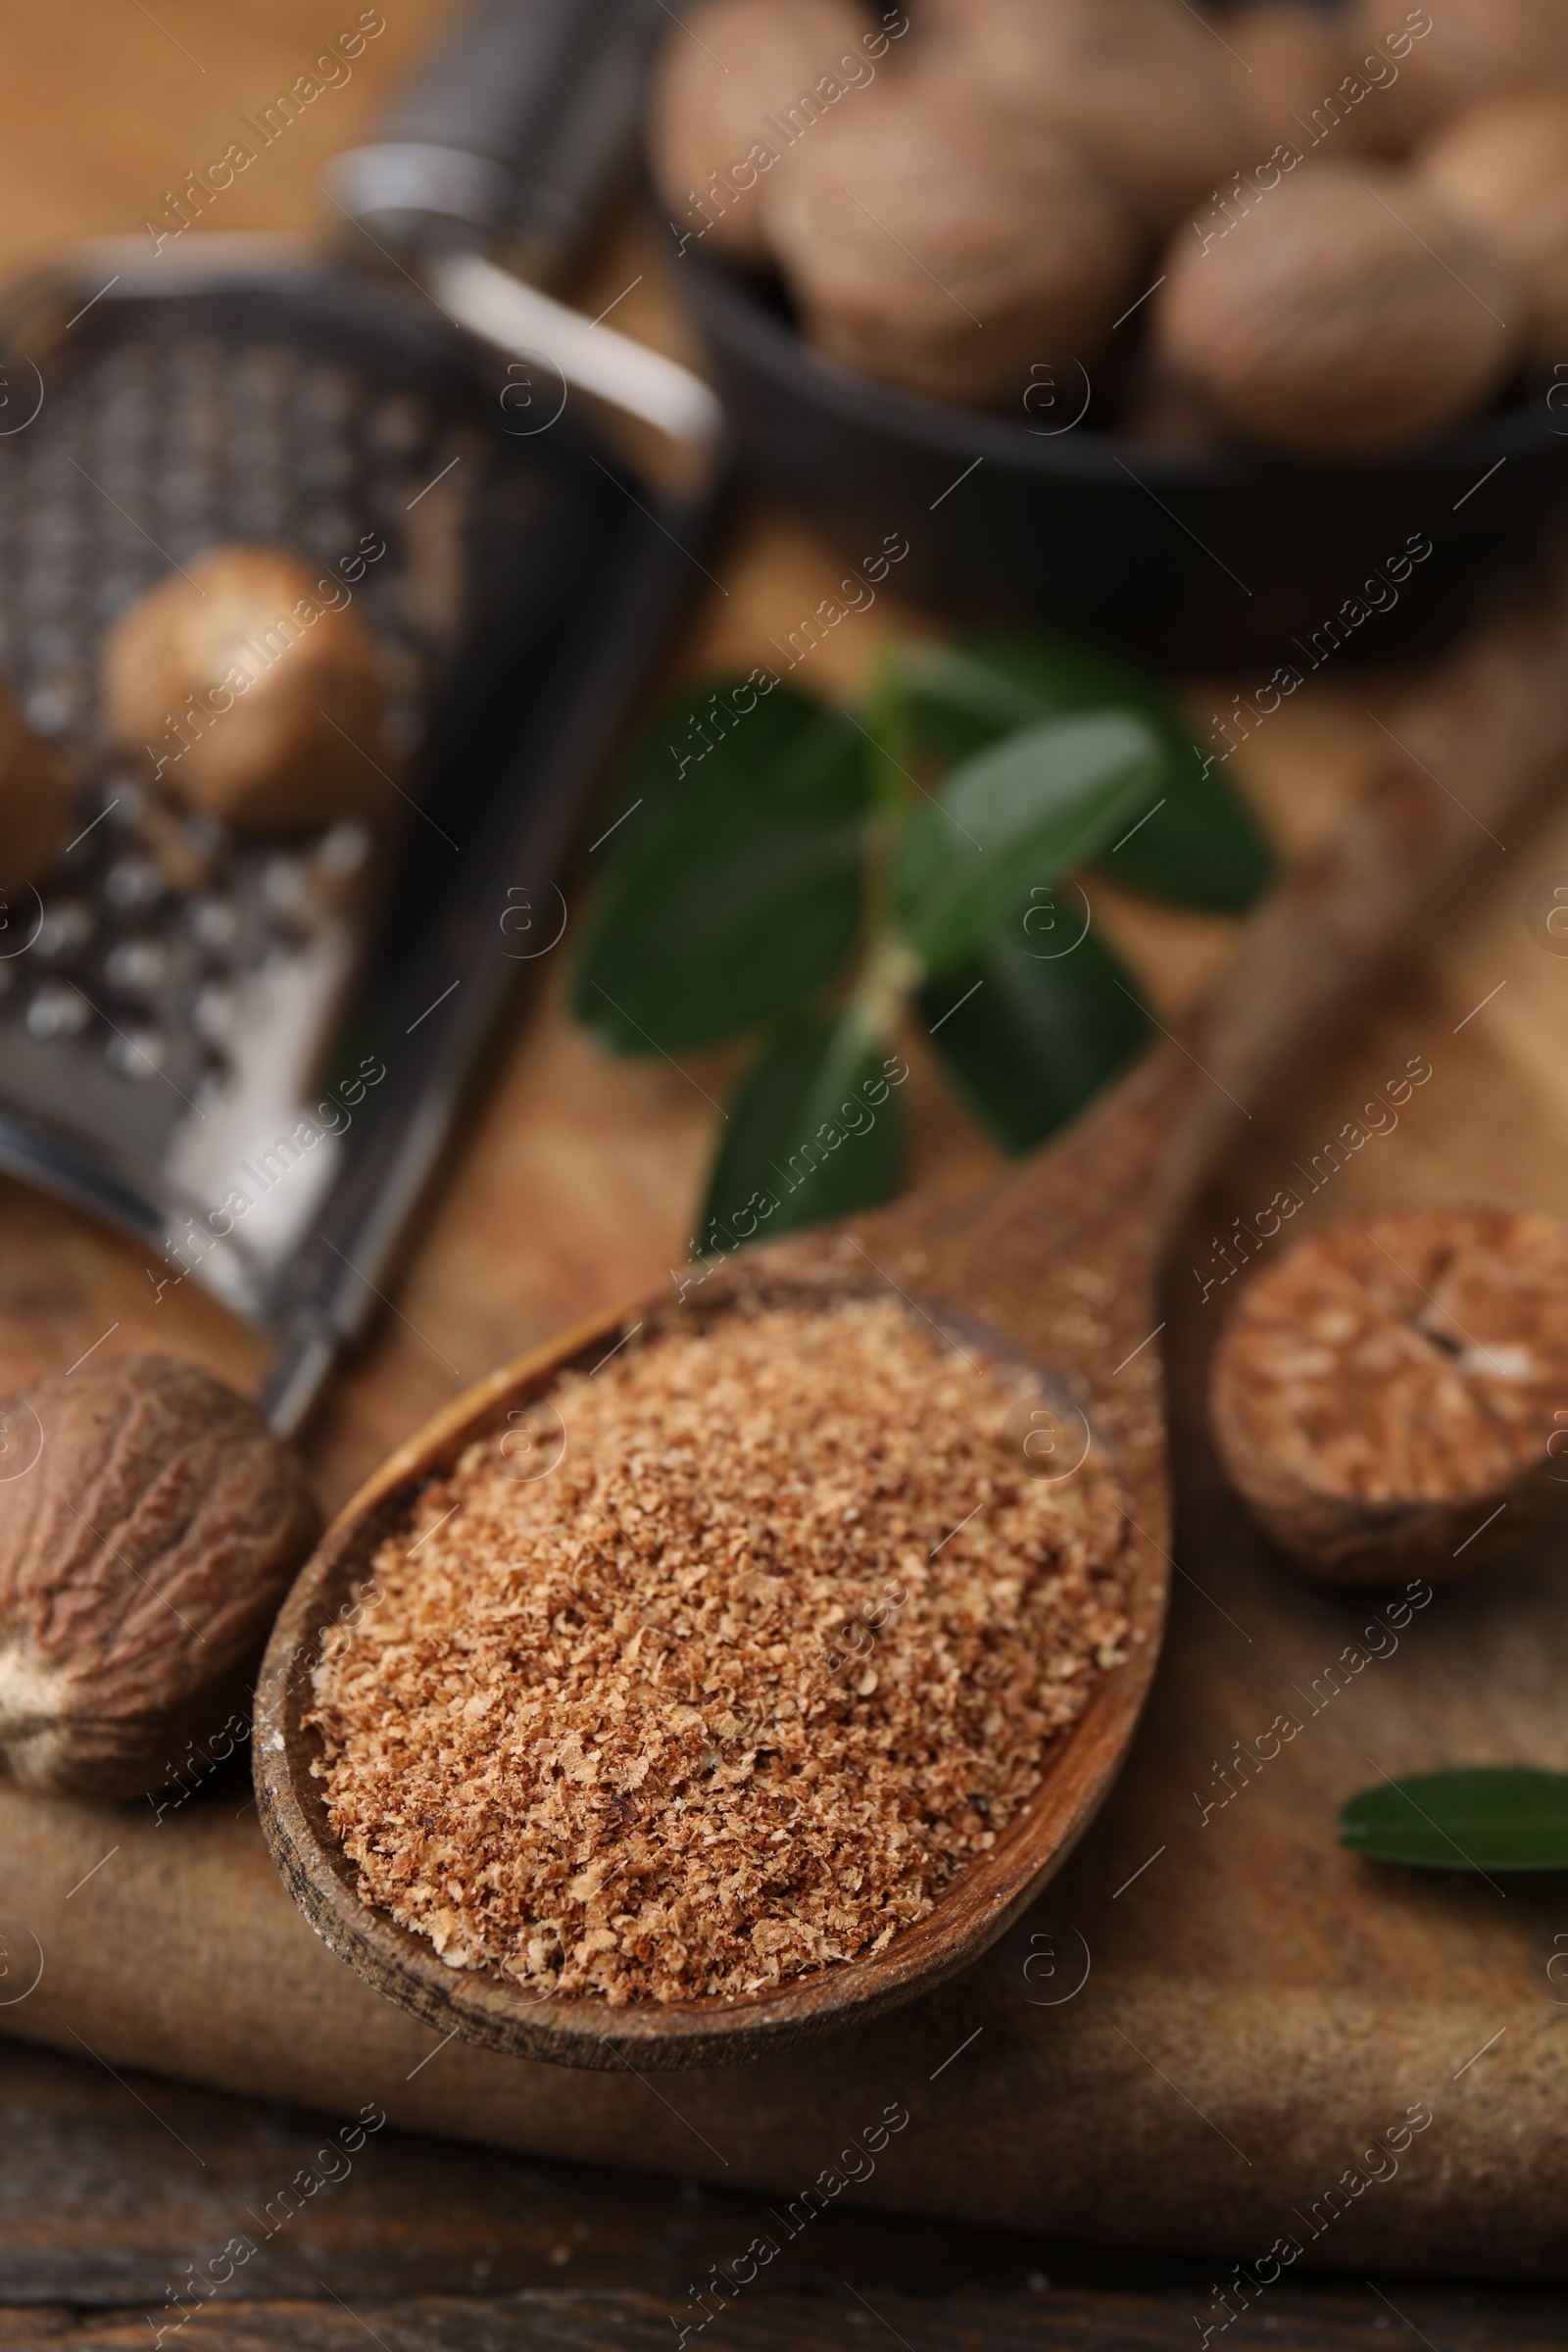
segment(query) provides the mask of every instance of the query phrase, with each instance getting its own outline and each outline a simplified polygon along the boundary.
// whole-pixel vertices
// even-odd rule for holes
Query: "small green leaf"
[[[712,732],[711,696],[667,706],[641,749],[621,795],[629,811],[613,840],[577,973],[576,1009],[612,1051],[633,1054],[709,1046],[792,1010],[837,972],[855,945],[861,918],[866,779],[863,737],[846,715],[777,687],[741,715],[698,760],[691,726],[704,718]]]
[[[809,1014],[793,1023],[771,1043],[736,1089],[704,1206],[701,1248],[722,1249],[877,1204],[897,1189],[902,1148],[902,1113],[897,1089],[907,1075],[906,1064],[868,1035],[854,1010],[837,1018]]]
[[[1114,839],[1147,799],[1165,762],[1162,748],[1149,725],[1131,714],[1106,710],[1090,716],[1029,726],[956,767],[937,796],[917,808],[900,845],[892,875],[895,909],[903,937],[930,970],[940,969],[976,949],[1031,885],[1051,885],[1066,870],[1084,864]]]
[[[915,759],[906,699],[895,664],[885,661],[874,667],[858,714],[866,736],[868,778],[872,803],[898,824],[906,812],[911,761]]]
[[[1541,1871],[1568,1869],[1568,1774],[1515,1766],[1486,1766],[1411,1777],[1366,1788],[1347,1803],[1340,1816],[1341,1843],[1371,1859],[1427,1868],[1481,1871]]]
[[[1167,771],[1151,794],[1143,824],[1101,863],[1104,873],[1130,887],[1209,910],[1240,911],[1251,905],[1272,877],[1275,861],[1250,810],[1202,756],[1187,719],[1153,676],[1114,656],[1068,639],[982,633],[953,646],[914,643],[900,650],[893,664],[905,691],[909,726],[920,743],[948,760],[964,759],[1015,728],[1106,706],[1135,711],[1152,726],[1168,754]]]
[[[985,635],[953,642],[915,641],[896,648],[888,666],[902,688],[908,728],[916,744],[946,762],[956,763],[1016,729],[1096,705],[1096,699],[1067,687],[1060,693],[1045,691],[1029,680],[1016,677],[1005,654],[996,659],[993,648],[1009,649],[1027,642]]]
[[[1197,757],[1173,761],[1167,792],[1152,801],[1150,814],[1096,863],[1100,873],[1130,888],[1210,912],[1242,912],[1251,906],[1271,881],[1275,867],[1267,844],[1249,810],[1220,775],[1204,771]]]
[[[957,1091],[1005,1151],[1029,1150],[1065,1123],[1141,1049],[1151,1028],[1131,979],[1111,953],[1090,932],[1069,953],[1042,959],[1021,921],[927,982],[918,999],[921,1016]]]
[[[746,795],[756,774],[785,760],[804,742],[809,722],[820,715],[824,706],[787,686],[766,684],[763,672],[754,670],[748,678],[718,677],[681,687],[656,711],[630,754],[618,787],[606,798],[606,824],[643,804],[616,831],[609,856],[615,861],[647,831],[651,816],[682,794],[706,789]]]

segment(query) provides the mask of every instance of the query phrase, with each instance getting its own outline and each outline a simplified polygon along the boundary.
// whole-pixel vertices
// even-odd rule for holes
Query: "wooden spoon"
[[[1352,1003],[1417,916],[1464,872],[1568,760],[1568,698],[1556,684],[1568,647],[1568,579],[1484,630],[1421,694],[1391,708],[1385,768],[1322,853],[1301,867],[1253,922],[1233,965],[1181,1037],[1168,1035],[1064,1137],[999,1182],[907,1200],[886,1211],[748,1253],[749,1276],[836,1292],[883,1287],[989,1329],[1004,1356],[1045,1366],[1071,1394],[1125,1483],[1132,1643],[1127,1663],[1102,1676],[1081,1717],[1055,1742],[1030,1809],[942,1894],[932,1915],[874,1956],[837,1964],[754,1996],[611,2008],[601,1997],[544,1995],[496,1975],[446,1968],[431,1945],[360,1898],[356,1872],[330,1831],[318,1779],[319,1736],[303,1728],[320,1631],[353,1602],[379,1544],[404,1523],[422,1483],[540,1395],[565,1366],[590,1365],[656,1304],[589,1322],[483,1380],[390,1457],[341,1515],[300,1576],[278,1619],[259,1685],[254,1746],[261,1818],[278,1868],[312,1925],[368,1983],[438,2028],[506,2052],[586,2066],[688,2066],[751,2057],[778,2038],[865,2018],[930,1988],[976,1958],[1032,1901],[1092,1821],[1126,1754],[1154,1670],[1172,1562],[1157,1285],[1169,1234],[1229,1138],[1324,1025]],[[708,1312],[735,1272],[723,1268],[699,1292]]]

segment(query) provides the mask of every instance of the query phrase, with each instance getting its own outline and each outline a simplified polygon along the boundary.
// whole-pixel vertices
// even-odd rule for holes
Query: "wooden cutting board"
[[[1171,1275],[1181,1515],[1174,1620],[1154,1700],[1130,1767],[1103,1816],[1034,1919],[964,1979],[867,2031],[752,2068],[653,2079],[569,2074],[450,2045],[375,1997],[311,1938],[272,1876],[240,1780],[163,1817],[0,1793],[0,1911],[7,1933],[0,2028],[100,2058],[303,2101],[348,2118],[374,2101],[400,2122],[497,2144],[765,2188],[790,2229],[807,2185],[903,2211],[1214,2252],[1217,2289],[1239,2261],[1266,2279],[1281,2236],[1320,2265],[1562,2276],[1568,2016],[1546,1969],[1568,1928],[1568,1882],[1475,1883],[1379,1873],[1336,1849],[1335,1809],[1376,1772],[1506,1757],[1567,1765],[1565,1529],[1547,1529],[1528,1558],[1362,1642],[1370,1611],[1308,1592],[1262,1555],[1219,1487],[1201,1436],[1201,1361],[1225,1299],[1211,1240],[1269,1200],[1413,1055],[1433,1068],[1397,1124],[1319,1185],[1297,1228],[1397,1200],[1494,1199],[1568,1211],[1568,964],[1537,943],[1524,918],[1531,885],[1568,866],[1568,811],[1499,851],[1478,833],[1475,882],[1341,1047],[1298,1076],[1286,1110],[1256,1121]],[[312,1433],[313,1467],[329,1505],[466,1382],[578,1317],[642,1290],[682,1258],[725,1064],[609,1063],[564,1014],[559,967],[503,1060],[381,1329]],[[334,19],[301,4],[208,61],[195,0],[164,0],[158,19],[200,64],[137,49],[119,11],[88,6],[124,70],[65,182],[5,160],[8,250],[81,228],[124,229],[210,146],[224,107],[246,107]],[[0,1188],[0,1388],[71,1361],[92,1343],[166,1346],[250,1381],[259,1348],[187,1287],[156,1303],[141,1256],[48,1203]],[[1282,839],[1304,841],[1377,758],[1381,679],[1329,679],[1258,730],[1245,772]],[[833,587],[839,566],[788,522],[753,513],[724,556],[681,650],[684,668],[751,663]],[[269,158],[273,219],[297,218],[320,150],[355,135],[383,80],[445,11],[425,4],[401,16],[295,155]],[[1098,914],[1142,968],[1164,1018],[1229,946],[1230,926],[1103,901]],[[7,5],[17,120],[61,104],[80,37]],[[935,1186],[992,1164],[916,1056],[911,1177]],[[884,600],[819,646],[801,681],[830,693],[858,674],[892,628],[919,624]],[[617,317],[675,340],[644,259],[612,250],[601,267],[606,301],[644,271]],[[1431,2117],[1396,2159],[1362,2155],[1412,2108]],[[892,2106],[909,2118],[873,2160],[847,2151]],[[1258,1740],[1283,1711],[1303,1727],[1274,1759],[1257,1763]],[[1216,2330],[1241,2297],[1198,2312]]]

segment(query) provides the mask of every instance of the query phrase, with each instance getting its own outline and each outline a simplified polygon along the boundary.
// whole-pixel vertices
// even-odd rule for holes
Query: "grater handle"
[[[381,243],[428,254],[498,247],[532,283],[556,283],[579,251],[605,200],[633,158],[648,54],[663,14],[660,0],[483,0],[392,116],[380,140],[336,159],[328,192],[350,218]]]

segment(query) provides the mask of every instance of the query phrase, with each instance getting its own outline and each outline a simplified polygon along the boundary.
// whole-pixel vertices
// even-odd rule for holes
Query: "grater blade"
[[[426,299],[259,249],[247,275],[234,241],[210,263],[196,252],[188,286],[124,254],[112,287],[84,299],[107,249],[82,272],[31,291],[13,321],[0,410],[0,664],[31,724],[66,752],[79,780],[75,837],[58,867],[0,921],[0,1166],[69,1197],[151,1244],[150,1283],[196,1279],[248,1316],[285,1328],[298,1309],[304,1253],[325,1233],[373,1230],[378,1266],[412,1203],[409,1171],[383,1151],[397,1217],[363,1161],[395,1100],[429,1077],[443,1018],[419,1042],[425,1076],[384,1014],[432,941],[449,938],[475,848],[533,841],[556,861],[595,764],[595,747],[676,610],[690,575],[662,565],[651,606],[646,545],[664,526],[645,486],[562,406],[518,424],[517,368],[456,332]],[[243,840],[152,790],[107,740],[96,678],[105,631],[150,583],[223,541],[285,546],[342,582],[380,646],[392,680],[389,732],[407,764],[395,838],[339,822],[302,840]]]

